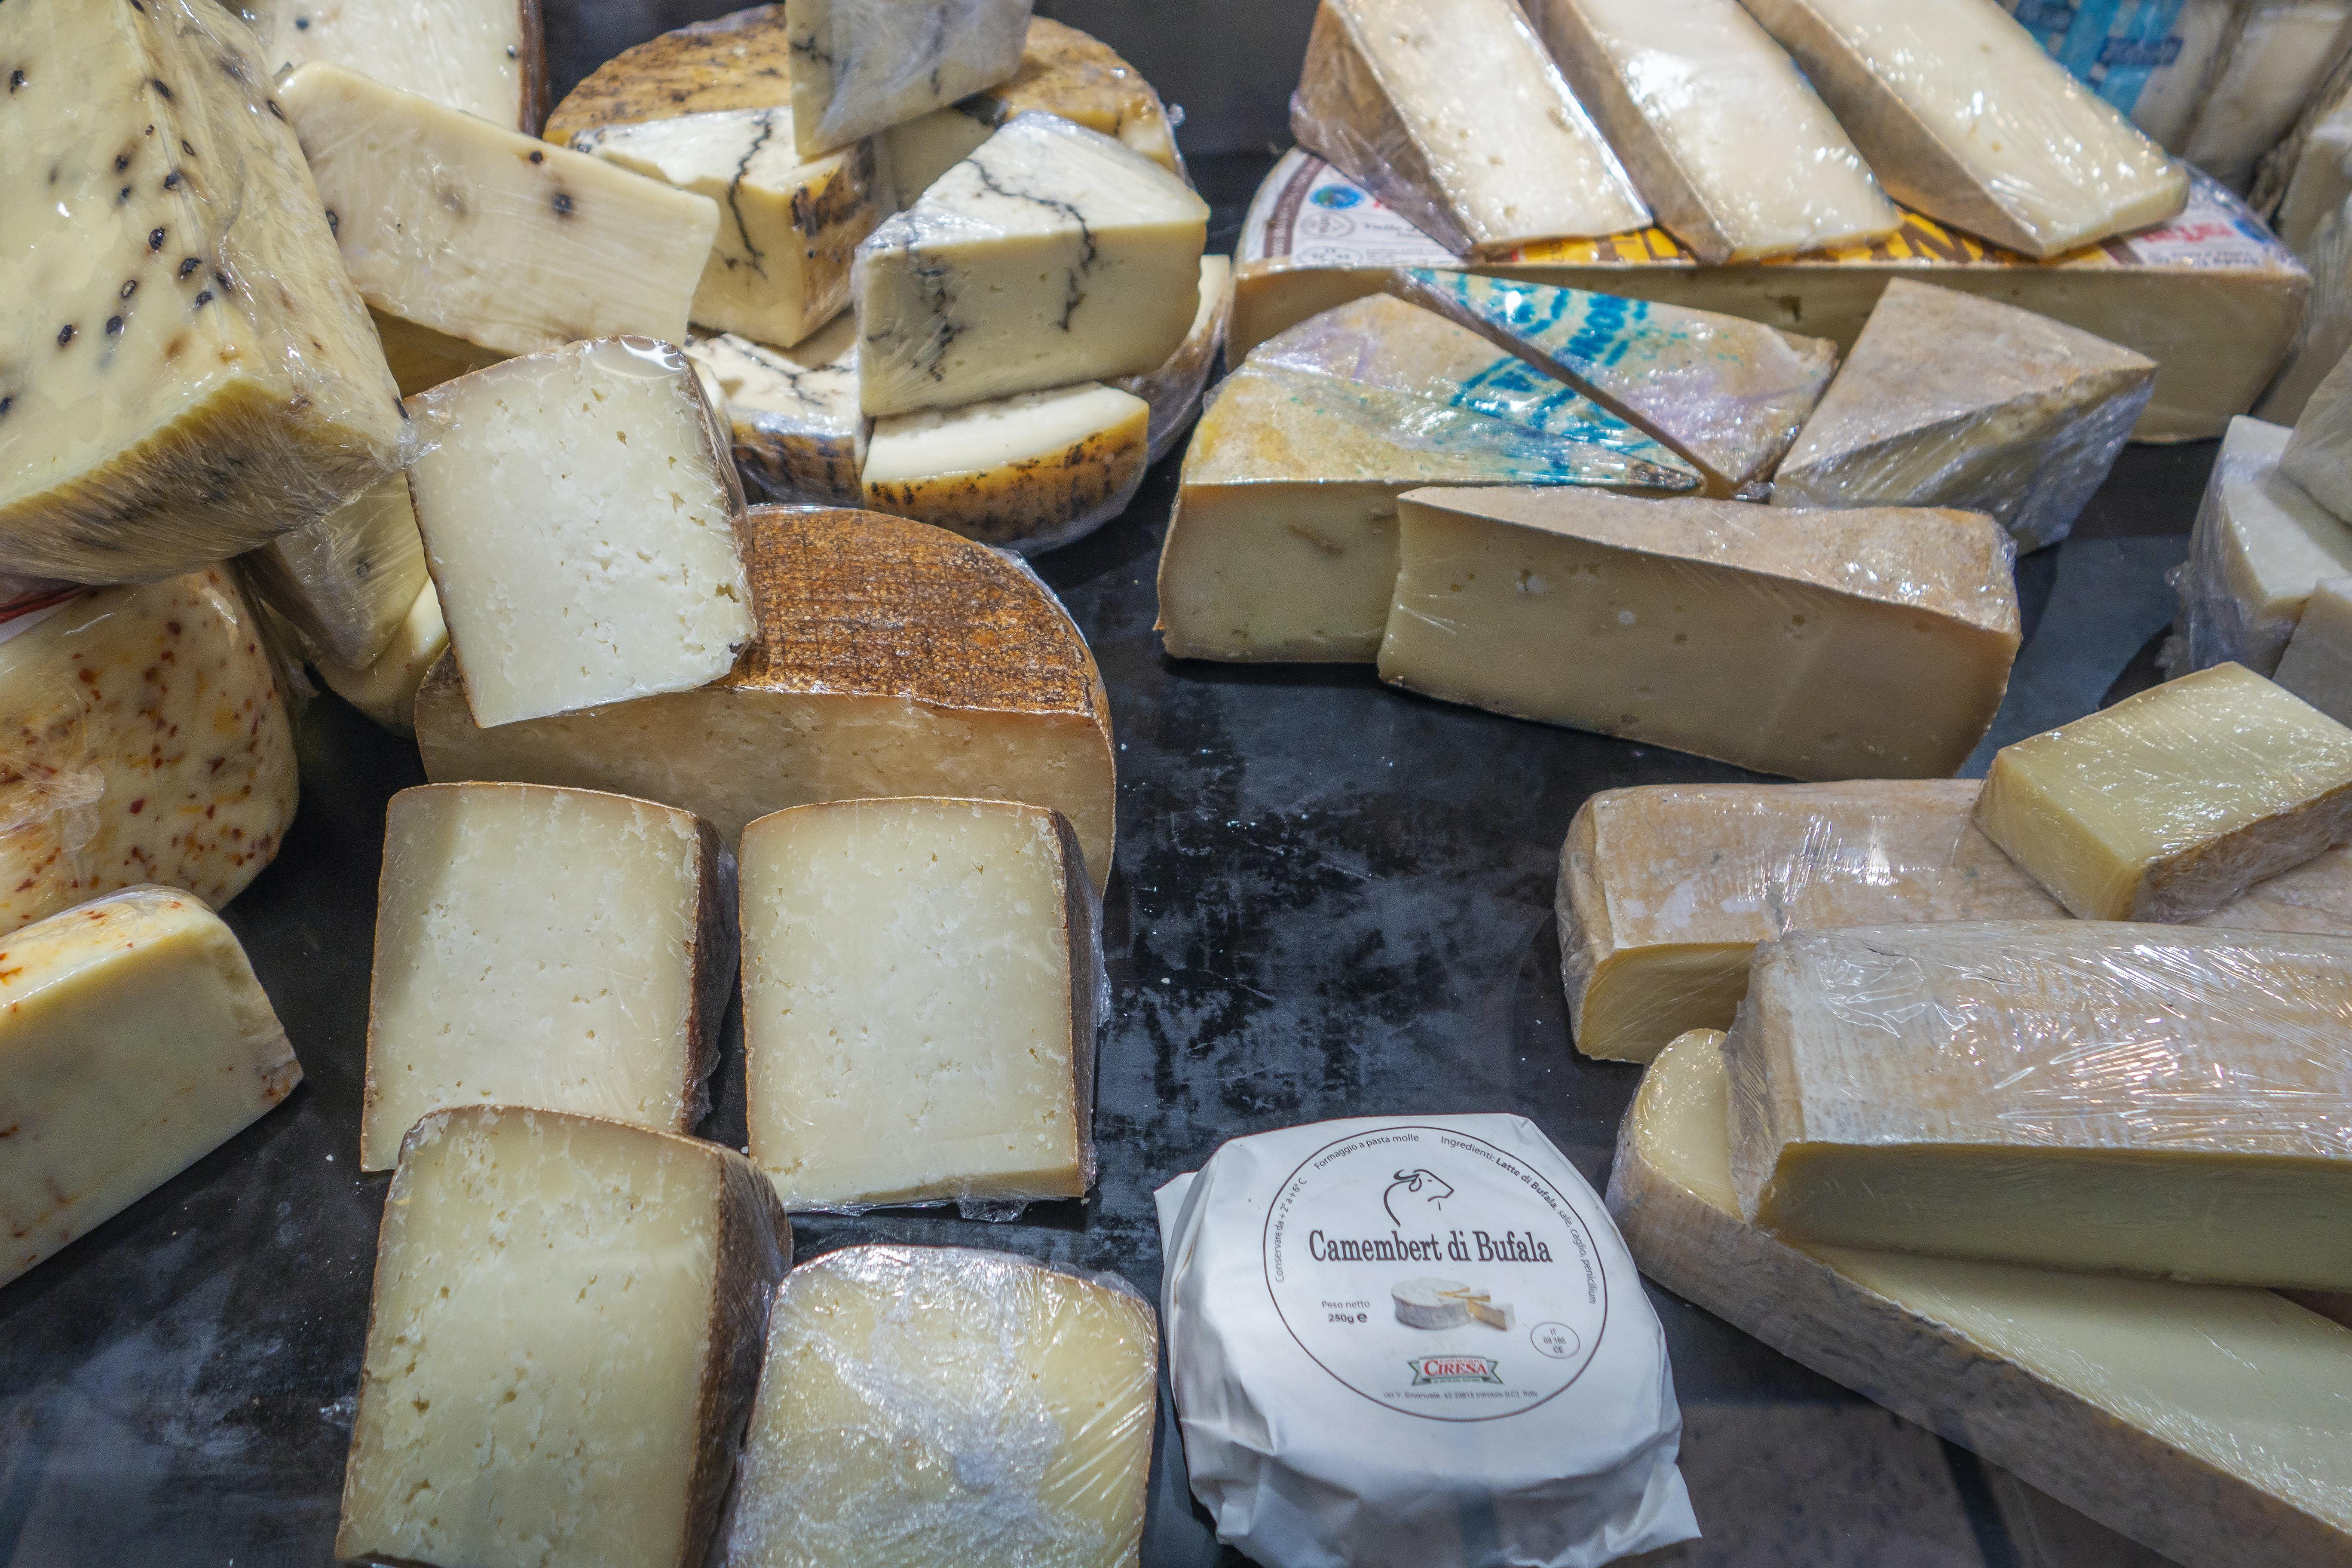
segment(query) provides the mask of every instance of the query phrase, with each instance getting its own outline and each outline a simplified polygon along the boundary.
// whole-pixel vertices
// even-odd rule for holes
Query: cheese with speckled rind
[[[542,142],[327,63],[302,66],[279,85],[279,100],[300,138],[352,283],[375,310],[498,353],[529,353],[583,339],[630,334],[682,342],[691,302],[718,232],[719,209],[709,198],[635,174],[589,155]]]
[[[335,248],[299,147],[277,114],[249,32],[212,0],[161,0],[141,6],[68,0],[17,0],[0,14],[0,58],[10,79],[0,110],[10,175],[0,207],[0,572],[90,583],[157,581],[245,552],[313,521],[398,468],[401,423],[397,394]]]
[[[1720,1036],[1697,1032],[1674,1043],[1644,1074],[1611,1166],[1610,1209],[1645,1276],[1806,1365],[1945,1436],[2189,1568],[2312,1568],[2352,1563],[2352,1450],[2334,1436],[2352,1399],[2352,1333],[2267,1291],[2094,1276],[1970,1261],[1787,1244],[1743,1222],[1732,1186]]]
[[[730,334],[689,342],[685,353],[715,377],[725,398],[735,461],[749,493],[765,502],[855,507],[863,503],[860,475],[871,423],[858,407],[856,320],[847,313],[793,349],[778,349]]]
[[[1675,748],[1764,772],[1815,780],[1948,776],[1982,740],[2000,705],[2021,638],[2009,540],[1982,514],[1925,508],[1801,511],[1715,500],[1640,501],[1575,489],[1419,489],[1401,499],[1401,568],[1378,665],[1383,679],[1445,700]]]
[[[262,39],[264,59],[273,75],[317,59],[330,61],[493,122],[534,134],[546,109],[546,64],[541,0],[245,0],[240,6]]]
[[[1129,393],[1088,381],[1079,385],[877,419],[869,441],[862,476],[867,509],[931,523],[972,539],[1028,553],[1070,542],[1122,512],[1142,480],[1148,459],[1151,407]]]
[[[1199,311],[1182,344],[1157,371],[1118,378],[1110,384],[1144,399],[1150,408],[1149,461],[1157,463],[1181,435],[1201,399],[1213,364],[1222,349],[1232,304],[1230,257],[1203,256],[1201,265]]]
[[[447,633],[436,594],[428,579],[390,643],[369,665],[358,668],[325,659],[315,661],[314,668],[329,689],[378,724],[398,734],[414,737],[414,708],[417,691],[430,670],[447,651]]]
[[[258,597],[297,629],[311,652],[321,658],[356,667],[368,664],[392,642],[429,578],[405,477],[396,477],[370,489],[319,522],[274,541],[243,559]]]
[[[754,6],[667,31],[621,52],[589,74],[551,111],[542,134],[549,142],[565,145],[582,130],[723,110],[789,107],[792,102],[787,22],[782,4]]]
[[[792,1233],[765,1179],[740,1154],[716,1144],[580,1115],[494,1106],[434,1112],[408,1134],[386,1200],[334,1554],[339,1559],[504,1568],[593,1562],[606,1568],[699,1568],[712,1542],[758,1379],[761,1335],[774,1288],[792,1259]]]
[[[755,507],[747,521],[746,552],[761,636],[727,676],[701,689],[486,730],[472,723],[453,667],[445,661],[419,691],[415,718],[426,773],[436,781],[502,778],[610,790],[683,806],[711,821],[731,843],[751,819],[791,806],[831,800],[918,795],[1017,800],[1057,809],[1073,823],[1098,892],[1111,863],[1117,786],[1108,694],[1085,640],[1049,589],[1016,560],[931,526],[861,511],[798,512]]]
[[[815,157],[1012,79],[1019,67],[1031,19],[1031,0],[784,0],[788,67],[797,144],[803,155]]]
[[[150,882],[183,887],[216,908],[240,893],[275,857],[296,811],[299,778],[287,706],[252,609],[226,570],[215,567],[155,584],[100,590],[74,599],[0,642],[0,934],[105,892]]]

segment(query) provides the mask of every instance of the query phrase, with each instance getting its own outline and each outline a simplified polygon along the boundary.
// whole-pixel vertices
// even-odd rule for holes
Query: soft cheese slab
[[[1070,542],[1119,514],[1134,496],[1148,465],[1152,409],[1140,396],[1089,381],[1077,385],[881,418],[875,423],[863,468],[864,503],[869,510],[928,522],[980,542],[1029,553]]]
[[[0,1112],[10,1131],[0,1152],[0,1284],[5,1284],[111,1217],[243,1130],[289,1094],[303,1076],[289,1042],[235,935],[194,894],[145,886],[119,891],[12,932],[0,958]]]
[[[1204,256],[1201,263],[1199,310],[1182,344],[1154,372],[1117,378],[1111,384],[1145,400],[1150,407],[1149,461],[1156,463],[1169,451],[1184,430],[1203,395],[1213,367],[1223,347],[1232,303],[1230,257]]]
[[[279,85],[278,99],[300,138],[352,283],[375,310],[498,353],[527,353],[578,340],[632,333],[678,342],[719,229],[719,211],[712,201],[384,85],[334,64],[304,65]]]
[[[1151,1308],[1117,1276],[1077,1276],[1000,1252],[964,1248],[864,1246],[826,1252],[791,1272],[778,1291],[769,1327],[765,1363],[724,1550],[724,1568],[912,1568],[935,1563],[1116,1568],[1138,1562],[1157,1407],[1158,1331]]]
[[[418,398],[415,418],[425,449],[409,476],[419,527],[474,718],[493,726],[702,685],[728,672],[756,630],[737,532],[742,492],[725,443],[688,359],[670,344],[625,338],[583,342],[501,363]]]
[[[862,406],[870,415],[903,413],[1153,370],[1179,350],[1195,317],[1208,208],[1181,179],[1110,138],[1049,114],[1020,114],[870,236],[858,249],[852,279],[861,335],[859,363]]]
[[[1837,363],[1836,347],[1824,339],[1799,337],[1749,321],[1642,300],[1432,268],[1402,268],[1391,285],[1402,297],[1477,332],[1659,439],[1703,472],[1713,494],[1726,495],[1767,477],[1819,402]]]
[[[1378,665],[1383,679],[1439,698],[1715,757],[1750,769],[1814,780],[1948,776],[1980,742],[2000,703],[2021,637],[2007,536],[1981,514],[1924,509],[1801,511],[1700,500],[1639,501],[1577,489],[1416,490],[1401,499],[1401,568]]]
[[[392,1169],[406,1131],[431,1110],[500,1103],[572,1111],[686,1134],[702,1119],[737,959],[731,879],[717,832],[689,812],[618,795],[530,784],[478,783],[418,786],[394,795],[388,809],[375,930],[360,1163],[364,1170]]]
[[[2292,637],[2279,660],[2275,679],[2282,689],[2302,699],[2339,723],[2352,723],[2352,577],[2337,577],[2317,583],[2311,591]]]
[[[806,157],[831,152],[1008,79],[1019,67],[1031,17],[1031,0],[783,0],[795,143]]]
[[[846,313],[792,349],[778,349],[732,334],[697,339],[686,345],[687,355],[718,382],[725,400],[735,462],[747,490],[761,502],[854,507],[862,504],[861,473],[870,423],[859,408],[856,367],[857,332],[855,316]]]
[[[2014,19],[1991,4],[1917,5],[1911,0],[1745,0],[1748,8],[1797,60],[1895,200],[2006,247],[2042,258],[2172,218],[2189,199],[2189,174],[2107,103],[2068,74]]]
[[[168,883],[217,908],[241,892],[276,856],[297,808],[299,773],[289,710],[252,607],[224,568],[214,567],[152,585],[100,589],[21,617],[0,647],[0,935],[100,894],[144,883]]]
[[[239,6],[261,36],[264,62],[273,75],[318,59],[338,64],[459,110],[526,133],[536,133],[546,108],[547,81],[541,0],[247,0]]]
[[[1089,649],[1060,603],[1034,574],[1004,554],[927,525],[861,511],[799,512],[757,507],[747,521],[746,552],[760,637],[728,675],[702,689],[488,730],[472,722],[454,665],[444,663],[419,691],[415,719],[427,776],[436,780],[508,779],[614,791],[684,807],[710,821],[731,844],[751,820],[787,807],[825,801],[911,795],[1013,800],[1056,809],[1073,823],[1098,893],[1109,870],[1117,785],[1107,691]]]
[[[582,1560],[625,1568],[695,1568],[706,1561],[758,1376],[760,1340],[773,1289],[791,1260],[792,1234],[764,1178],[734,1151],[672,1134],[566,1113],[494,1106],[436,1112],[410,1133],[386,1199],[335,1557],[505,1568]]]
[[[741,847],[746,1110],[751,1157],[773,1180],[788,1211],[950,1200],[989,1205],[1082,1196],[1093,1176],[1092,1108],[1097,1030],[1104,1006],[1098,917],[1083,857],[1067,821],[1049,809],[1008,802],[903,798],[824,803],[772,814],[745,829]]]
[[[2180,608],[2179,622],[2190,670],[2234,661],[2261,675],[2276,671],[2315,585],[2326,579],[2352,574],[2352,531],[2284,469],[2282,456],[2294,445],[2288,428],[2248,417],[2232,419],[2207,479],[2178,588]]]
[[[317,675],[331,690],[383,727],[403,736],[415,736],[414,709],[416,693],[429,671],[447,653],[447,635],[436,592],[427,580],[392,639],[372,662],[356,668],[320,658],[314,665]]]
[[[2226,663],[2168,682],[2066,725],[2005,747],[1996,755],[1978,807],[1978,820],[1989,836],[2078,917],[2089,920],[2178,921],[2215,910],[2265,878],[2301,864],[2352,835],[2352,731],[2243,666]]]
[[[1714,1034],[1696,1033],[1675,1043],[1644,1075],[1612,1163],[1609,1205],[1644,1275],[1792,1358],[1923,1425],[2188,1568],[2302,1568],[2352,1559],[2352,1454],[2331,1436],[2352,1394],[2352,1333],[2268,1291],[2093,1276],[1989,1263],[1788,1244],[1742,1221],[1730,1174],[1726,1076]]]
[[[1853,145],[1793,62],[1736,0],[1537,0],[1528,12],[1580,101],[1591,110],[1663,226],[1704,263],[1717,264],[1855,243],[1893,232],[1901,220]]]
[[[2061,540],[2107,474],[2151,396],[2157,364],[2140,354],[2023,310],[1900,278],[1888,283],[1856,343],[1772,478],[1772,504],[1795,506],[1935,505],[1983,511],[2002,523],[2023,551]]]
[[[236,554],[318,519],[398,468],[399,397],[343,268],[300,151],[267,96],[267,79],[245,26],[211,0],[158,0],[152,5],[19,0],[0,16],[0,58],[10,79],[0,117],[15,181],[0,198],[0,571],[89,583],[155,581]]]
[[[1513,0],[1320,0],[1290,113],[1292,133],[1456,255],[1501,251],[1545,238],[1612,234],[1645,226],[1651,213]]]
[[[2278,458],[2281,471],[2339,519],[2352,512],[2352,353],[2348,353],[2317,384],[2294,421],[2292,436]]]
[[[298,630],[310,651],[325,659],[350,665],[367,665],[390,644],[429,578],[405,476],[397,476],[366,491],[315,524],[280,537],[243,559],[261,599]]]

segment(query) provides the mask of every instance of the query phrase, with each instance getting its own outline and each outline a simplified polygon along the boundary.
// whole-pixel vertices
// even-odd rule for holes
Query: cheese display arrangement
[[[244,0],[238,8],[261,37],[263,60],[273,75],[317,59],[337,64],[460,110],[527,133],[535,133],[546,110],[547,80],[541,0],[506,0],[486,5],[466,0]]]
[[[2213,464],[2190,538],[2189,556],[2178,582],[2181,653],[2189,671],[2233,661],[2261,675],[2274,672],[2315,585],[2324,579],[2352,574],[2352,531],[2280,467],[2293,435],[2287,428],[2248,417],[2233,418]]]
[[[858,407],[856,320],[845,313],[793,349],[781,349],[730,334],[700,339],[686,346],[687,355],[714,377],[724,394],[736,465],[747,491],[769,503],[856,507],[863,504],[862,471],[870,423]]]

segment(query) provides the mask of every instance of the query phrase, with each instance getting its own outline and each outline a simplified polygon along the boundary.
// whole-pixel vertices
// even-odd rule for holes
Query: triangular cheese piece
[[[2278,462],[2279,471],[2340,519],[2352,514],[2352,355],[2347,355],[2318,383],[2297,417]]]

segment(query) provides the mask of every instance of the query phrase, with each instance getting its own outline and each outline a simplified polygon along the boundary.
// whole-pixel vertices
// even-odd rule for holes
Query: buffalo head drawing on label
[[[1419,1168],[1408,1171],[1400,1171],[1383,1194],[1383,1204],[1393,1224],[1402,1223],[1394,1207],[1394,1198],[1400,1189],[1419,1195],[1433,1205],[1442,1205],[1443,1201],[1454,1195],[1453,1188],[1433,1172]]]

